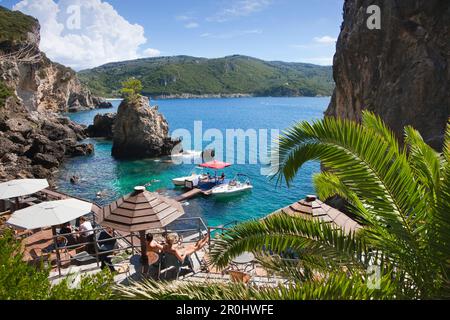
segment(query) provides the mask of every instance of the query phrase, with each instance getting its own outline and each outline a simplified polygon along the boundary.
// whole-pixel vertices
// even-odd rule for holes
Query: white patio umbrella
[[[18,179],[2,183],[0,183],[0,200],[14,198],[32,194],[42,190],[48,187],[49,185],[46,179]]]
[[[43,202],[21,210],[16,211],[7,222],[7,224],[18,228],[27,230],[60,225],[78,218],[84,215],[91,213],[93,205],[91,203],[75,199],[67,199],[57,201]]]

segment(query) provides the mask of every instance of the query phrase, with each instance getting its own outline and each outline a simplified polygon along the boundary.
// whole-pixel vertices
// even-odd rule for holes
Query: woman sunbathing
[[[202,249],[209,241],[209,233],[207,236],[193,244],[187,246],[183,249],[180,249],[175,246],[177,242],[177,235],[168,235],[166,239],[167,243],[164,247],[163,251],[167,253],[173,254],[181,263],[185,262],[186,257],[188,257],[192,254]]]
[[[158,254],[162,251],[164,247],[155,240],[153,235],[149,233],[149,234],[146,235],[147,247],[147,251],[149,252],[153,252]]]

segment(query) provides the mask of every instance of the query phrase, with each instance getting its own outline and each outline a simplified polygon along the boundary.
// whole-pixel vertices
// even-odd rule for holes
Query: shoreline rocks
[[[68,119],[55,114],[38,114],[29,115],[25,114],[14,115],[13,117],[2,114],[0,118],[0,143],[2,147],[0,150],[0,181],[5,181],[20,178],[51,178],[66,158],[73,157],[91,155],[94,151],[92,144],[79,143],[86,138],[85,128],[73,122]]]
[[[5,37],[0,43],[0,83],[3,88],[8,88],[9,95],[0,101],[0,182],[20,178],[53,178],[59,167],[67,157],[85,156],[94,153],[94,148],[92,144],[81,143],[87,136],[85,127],[73,122],[68,118],[61,116],[64,112],[86,110],[96,108],[108,108],[113,106],[104,99],[93,96],[89,90],[80,82],[75,71],[60,64],[51,61],[44,53],[39,50],[40,34],[40,26],[37,20],[29,16],[23,15],[17,12],[13,13],[9,10],[0,6],[0,10],[3,15],[20,15],[24,23],[17,25],[17,29],[13,30],[15,25],[11,26],[10,34],[15,36],[9,39]],[[23,25],[29,26],[24,29]]]

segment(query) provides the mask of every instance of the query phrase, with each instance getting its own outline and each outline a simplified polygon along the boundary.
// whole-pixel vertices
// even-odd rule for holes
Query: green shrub
[[[143,89],[143,87],[141,81],[137,79],[133,78],[130,78],[123,82],[122,83],[122,88],[120,91],[122,95],[123,98],[132,101],[136,100],[139,96]]]
[[[34,18],[30,16],[24,14],[18,11],[11,11],[5,8],[0,6],[0,42],[5,41],[15,42],[16,41],[23,41],[27,39],[27,33],[32,31],[34,27],[38,25],[38,21]]]
[[[14,96],[14,91],[5,85],[3,81],[0,80],[0,108],[3,108],[5,104],[7,98]]]
[[[7,231],[0,236],[0,300],[104,300],[110,298],[112,293],[111,288],[113,283],[112,276],[109,271],[104,271],[92,276],[83,276],[79,285],[75,288],[70,288],[69,279],[65,279],[53,287],[48,279],[49,275],[49,270],[44,268],[37,268],[23,261],[23,256],[20,252],[21,247],[21,243],[15,239],[11,231]]]

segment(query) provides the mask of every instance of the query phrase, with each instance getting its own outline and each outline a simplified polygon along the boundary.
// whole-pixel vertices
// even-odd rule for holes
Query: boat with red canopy
[[[200,167],[205,168],[216,170],[220,170],[231,166],[231,164],[229,163],[224,162],[216,160],[212,160],[214,161],[207,162],[199,165]]]

